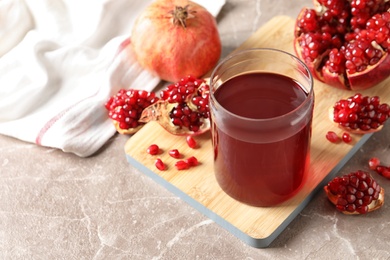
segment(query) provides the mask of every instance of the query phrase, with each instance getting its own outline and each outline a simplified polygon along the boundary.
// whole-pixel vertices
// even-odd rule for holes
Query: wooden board
[[[338,171],[353,154],[370,136],[353,135],[353,144],[347,144],[343,143],[333,144],[325,139],[326,132],[332,130],[339,134],[343,132],[328,119],[328,110],[338,99],[354,94],[355,92],[340,90],[327,86],[321,82],[315,81],[315,103],[311,152],[310,178],[301,191],[293,198],[279,206],[266,208],[249,206],[234,200],[224,193],[218,185],[215,179],[213,169],[213,156],[210,137],[209,133],[196,137],[198,148],[193,150],[187,146],[184,137],[174,136],[167,132],[155,122],[149,123],[127,141],[125,151],[129,162],[140,170],[177,195],[204,214],[250,245],[256,247],[267,247],[307,204],[315,193],[323,187]],[[293,53],[293,35],[294,19],[284,16],[279,16],[272,19],[242,44],[238,49],[265,47],[277,48]],[[168,151],[174,148],[179,149],[186,158],[192,155],[197,157],[201,164],[186,171],[177,171],[174,166],[175,160],[168,155]],[[360,93],[368,95],[379,95],[382,101],[390,104],[390,79],[373,88]],[[157,156],[152,156],[146,153],[147,147],[153,143],[158,144],[163,152]],[[153,163],[158,156],[169,166],[166,171],[158,171]]]

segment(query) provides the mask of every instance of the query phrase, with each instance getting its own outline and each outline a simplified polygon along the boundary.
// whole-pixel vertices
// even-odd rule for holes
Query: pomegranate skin
[[[196,77],[201,77],[213,68],[219,60],[222,48],[215,18],[203,7],[190,1],[184,0],[156,0],[144,10],[137,19],[133,28],[131,38],[132,45],[136,58],[141,66],[168,82],[175,82],[186,75],[192,75]],[[185,26],[179,22],[174,22],[172,16],[172,12],[177,7],[187,8],[188,19],[185,19]]]

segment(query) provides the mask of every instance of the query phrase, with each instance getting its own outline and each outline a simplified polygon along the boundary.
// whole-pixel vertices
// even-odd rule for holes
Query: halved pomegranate
[[[358,90],[373,87],[388,77],[390,69],[390,1],[386,0],[314,0],[315,9],[303,8],[296,19],[294,47],[296,54],[306,63],[313,74],[317,79],[336,88]]]
[[[384,190],[373,178],[369,173],[359,170],[358,171],[347,174],[340,177],[336,177],[327,184],[324,188],[329,200],[337,207],[335,208],[345,214],[364,214],[380,208],[384,203]]]
[[[156,121],[169,132],[176,135],[198,135],[210,130],[209,111],[209,107],[208,103],[209,99],[209,86],[204,79],[199,79],[192,76],[188,76],[179,81],[169,85],[161,91],[161,100],[146,108],[142,113],[139,122],[146,123],[150,121]]]
[[[384,123],[390,116],[390,106],[385,103],[380,103],[380,97],[376,96],[364,96],[360,93],[356,93],[356,94],[345,99],[341,99],[335,103],[333,107],[330,109],[329,114],[330,119],[336,123],[339,127],[352,133],[361,134],[378,131],[382,128]]]

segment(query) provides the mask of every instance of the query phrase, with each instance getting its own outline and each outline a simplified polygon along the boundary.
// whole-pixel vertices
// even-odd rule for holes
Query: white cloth
[[[44,146],[56,148],[84,157],[92,155],[115,133],[115,129],[105,110],[104,105],[108,98],[122,88],[144,89],[150,91],[161,81],[142,69],[135,60],[129,48],[123,48],[123,44],[127,42],[133,23],[139,12],[149,4],[152,0],[0,0],[0,134],[11,136],[29,142]],[[194,0],[206,7],[213,15],[217,15],[226,0]]]

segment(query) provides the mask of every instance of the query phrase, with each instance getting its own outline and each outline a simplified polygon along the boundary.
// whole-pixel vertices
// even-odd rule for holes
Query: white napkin
[[[103,106],[108,98],[122,88],[144,89],[151,91],[161,80],[140,68],[129,48],[123,47],[130,35],[132,25],[139,12],[149,4],[150,0],[0,0],[0,134],[11,136],[29,142],[44,146],[56,148],[84,157],[89,156],[96,152],[116,131]],[[195,0],[216,16],[224,4],[226,0]]]

